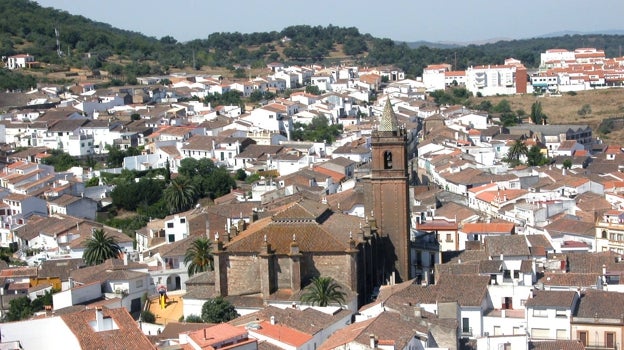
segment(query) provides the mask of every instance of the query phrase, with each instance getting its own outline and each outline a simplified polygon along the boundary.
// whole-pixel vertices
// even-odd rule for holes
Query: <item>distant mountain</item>
[[[459,43],[445,42],[435,42],[421,41],[417,41],[415,42],[405,42],[405,43],[408,47],[413,49],[425,46],[431,48],[444,49],[448,49],[457,48],[465,45]],[[396,43],[398,44],[402,44],[404,42],[397,41]]]
[[[624,35],[624,30],[618,29],[613,29],[609,30],[592,31],[586,32],[570,30],[560,31],[544,34],[536,37],[538,38],[545,38],[560,37],[568,35],[570,36],[577,35]]]
[[[107,71],[112,78],[110,84],[135,84],[138,76],[166,74],[172,69],[189,70],[208,70],[215,67],[228,69],[236,77],[243,78],[249,75],[240,65],[260,69],[272,62],[299,65],[317,63],[328,65],[345,63],[370,66],[393,65],[404,70],[408,77],[417,77],[428,64],[453,63],[453,69],[461,70],[474,65],[499,64],[509,57],[519,58],[528,68],[538,67],[541,53],[551,48],[572,49],[589,46],[604,49],[607,57],[621,56],[620,47],[624,40],[624,35],[608,35],[603,33],[624,33],[622,30],[590,35],[566,35],[554,37],[547,36],[528,39],[513,39],[497,38],[467,43],[417,41],[411,42],[399,42],[362,33],[355,27],[317,26],[299,25],[287,27],[280,31],[249,33],[211,33],[207,38],[181,43],[169,35],[159,39],[134,32],[121,30],[106,24],[50,8],[44,8],[31,0],[1,0],[0,5],[0,52],[3,57],[28,52],[43,64],[41,71],[65,71],[71,67]],[[33,85],[30,79],[13,80],[18,75],[14,74],[9,77],[0,77],[0,90],[28,88]]]

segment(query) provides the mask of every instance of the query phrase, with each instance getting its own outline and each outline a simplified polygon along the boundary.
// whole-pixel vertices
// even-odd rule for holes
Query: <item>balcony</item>
[[[472,337],[473,334],[472,327],[464,328],[462,326],[461,333],[461,337]]]
[[[591,342],[585,346],[585,349],[590,350],[603,350],[612,349],[616,350],[619,348],[618,347],[616,343],[612,344],[608,344],[600,342]]]

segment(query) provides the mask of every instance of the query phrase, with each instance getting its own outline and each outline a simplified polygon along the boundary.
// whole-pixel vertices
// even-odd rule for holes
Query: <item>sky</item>
[[[390,1],[352,0],[313,0],[309,1],[245,0],[160,0],[140,1],[114,0],[36,0],[41,6],[59,9],[122,29],[134,31],[158,38],[169,35],[181,42],[197,39],[204,39],[210,34],[216,32],[237,32],[244,33],[278,31],[292,25],[333,25],[341,27],[356,27],[363,34],[400,41],[458,42],[462,43],[487,41],[493,39],[523,39],[562,31],[589,32],[603,32],[609,30],[623,30],[624,0],[526,0],[520,1],[498,0],[394,0]]]

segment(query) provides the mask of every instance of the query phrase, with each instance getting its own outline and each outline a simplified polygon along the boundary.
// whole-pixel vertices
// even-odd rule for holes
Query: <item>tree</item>
[[[526,156],[528,152],[527,147],[522,140],[518,139],[513,144],[509,149],[505,161],[511,165],[511,166],[515,166],[521,163],[520,159],[522,155]]]
[[[533,145],[528,151],[526,155],[527,157],[527,164],[530,166],[540,166],[545,164],[548,162],[548,158],[544,156],[542,152],[540,147],[536,145]]]
[[[213,270],[213,258],[211,252],[211,248],[212,244],[208,238],[204,237],[196,238],[191,244],[191,247],[185,252],[184,262],[187,267],[188,275],[191,276],[197,273]]]
[[[201,316],[205,323],[218,323],[227,322],[236,318],[240,316],[236,311],[234,307],[230,302],[220,296],[215,298],[210,299],[203,304]]]
[[[193,314],[189,315],[184,319],[184,322],[191,323],[204,323],[204,321],[201,317],[201,316],[196,315]]]
[[[564,169],[571,169],[572,165],[572,163],[571,159],[565,159],[562,164]]]
[[[141,312],[141,319],[143,322],[150,323],[155,323],[156,319],[156,316],[152,312],[148,310],[145,310]]]
[[[9,309],[4,316],[3,321],[7,321],[10,322],[23,320],[31,317],[36,312],[44,309],[45,305],[52,305],[52,292],[46,290],[44,296],[39,296],[35,299],[31,301],[29,298],[25,296],[14,299],[9,302]]]
[[[45,164],[54,166],[55,171],[60,172],[65,171],[70,168],[74,166],[78,165],[78,161],[73,157],[67,153],[59,150],[54,149],[49,151],[50,156],[41,160]]]
[[[308,93],[315,95],[319,95],[322,93],[317,85],[307,85],[305,89],[305,92]]]
[[[197,193],[195,188],[188,178],[180,176],[171,181],[168,187],[164,190],[163,195],[171,213],[177,213],[189,209],[194,203]]]
[[[10,322],[26,319],[33,315],[34,312],[31,306],[31,302],[28,297],[24,296],[25,297],[20,297],[10,301],[9,304],[9,309],[4,316],[4,320]]]
[[[547,116],[543,113],[542,109],[541,102],[537,101],[532,104],[531,109],[531,113],[530,117],[532,122],[535,124],[546,124],[547,120]]]
[[[247,178],[247,174],[245,170],[243,169],[238,169],[236,172],[236,180],[243,181]]]
[[[295,123],[293,132],[291,138],[294,140],[305,140],[309,141],[333,143],[337,137],[342,131],[342,124],[335,124],[329,125],[329,122],[327,118],[323,116],[314,116],[308,126],[301,123]]]
[[[102,228],[94,230],[91,238],[87,239],[86,244],[86,248],[83,254],[83,258],[88,265],[97,265],[103,263],[106,259],[115,258],[119,256],[122,250],[115,238],[106,234]]]
[[[127,210],[134,211],[138,207],[151,205],[157,202],[161,199],[163,192],[163,186],[164,182],[160,180],[155,180],[143,178],[138,182],[133,181],[135,174],[132,172],[128,172],[126,176],[131,176],[131,178],[119,183],[111,193],[111,197],[114,205],[118,208],[122,208]],[[123,171],[121,175],[125,175]]]
[[[305,293],[301,296],[301,301],[307,303],[314,305],[318,304],[318,305],[323,307],[328,306],[331,302],[341,305],[345,302],[346,293],[342,291],[342,287],[330,277],[315,277],[307,288]]]
[[[584,104],[581,109],[577,111],[577,113],[578,115],[583,117],[587,115],[592,113],[592,110],[590,105],[588,104]]]
[[[510,112],[512,111],[511,108],[509,101],[506,99],[502,99],[496,106],[492,107],[492,112],[501,113]]]

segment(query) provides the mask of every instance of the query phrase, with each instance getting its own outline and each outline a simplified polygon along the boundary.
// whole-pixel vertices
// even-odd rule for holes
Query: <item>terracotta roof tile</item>
[[[550,340],[546,341],[530,341],[528,345],[528,350],[585,350],[585,346],[581,342],[580,340]]]
[[[578,308],[573,317],[592,318],[602,318],[617,319],[622,323],[622,310],[624,310],[624,293],[593,290],[587,290],[581,297]]]
[[[60,316],[77,338],[82,348],[87,349],[123,349],[132,350],[157,349],[142,332],[139,328],[137,324],[125,308],[111,309],[104,308],[102,310],[104,318],[111,318],[118,328],[113,330],[95,331],[90,322],[96,321],[96,312],[93,308],[62,315]]]
[[[290,245],[295,239],[301,251],[308,252],[343,252],[348,248],[349,232],[358,230],[361,219],[340,213],[335,213],[329,210],[327,205],[308,200],[303,200],[286,206],[271,217],[259,220],[251,224],[249,228],[241,233],[225,246],[228,251],[235,252],[259,252],[265,240],[270,244],[273,252],[277,254],[287,254],[290,250]]]
[[[530,256],[530,253],[527,241],[524,235],[511,235],[509,236],[489,236],[485,238],[485,245],[487,253],[490,257],[498,258],[500,255],[507,256]]]
[[[577,293],[573,291],[540,291],[535,292],[534,296],[526,301],[525,306],[530,307],[561,307],[572,308],[574,307],[573,303]]]
[[[515,225],[512,223],[467,223],[462,227],[461,232],[468,234],[478,233],[481,234],[513,234],[515,231]]]
[[[592,273],[544,273],[544,276],[538,280],[537,284],[542,284],[546,286],[561,286],[583,288],[592,287],[596,285],[597,279],[599,275]]]

